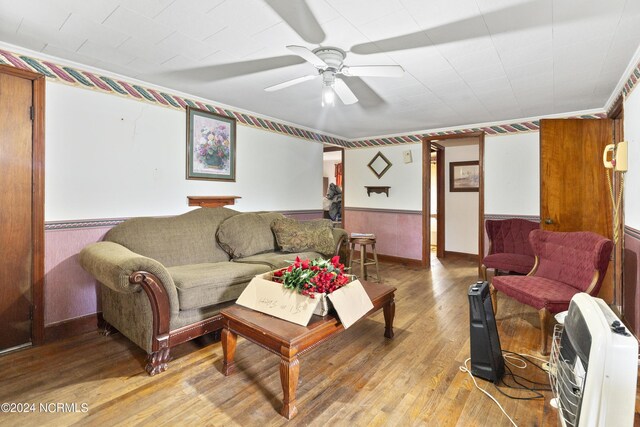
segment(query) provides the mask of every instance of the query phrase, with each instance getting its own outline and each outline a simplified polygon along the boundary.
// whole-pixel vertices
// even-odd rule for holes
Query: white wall
[[[345,207],[354,207],[409,210],[422,210],[422,161],[421,144],[411,144],[407,145],[345,150]],[[379,150],[393,165],[380,179],[369,169],[368,164]],[[365,186],[390,186],[389,197],[384,194],[372,194],[368,198]],[[402,152],[410,149],[414,161],[405,165]]]
[[[45,217],[47,221],[179,214],[189,210],[186,197],[190,195],[234,195],[243,197],[233,209],[245,211],[262,210],[292,210],[321,209],[322,171],[322,144],[237,125],[237,147],[236,182],[186,180],[186,112],[147,104],[120,97],[53,83],[47,86],[46,121],[46,186]]]
[[[472,254],[478,254],[478,234],[479,226],[478,222],[479,198],[479,192],[449,192],[449,170],[451,162],[479,160],[479,145],[474,145],[447,147],[445,143],[445,250],[449,251]]]
[[[485,214],[504,215],[539,215],[540,209],[540,179],[539,132],[490,137],[485,137],[484,159],[485,181]]]
[[[628,156],[628,165],[629,169],[625,178],[625,224],[636,229],[640,229],[640,89],[636,88],[624,102],[624,138],[629,141]]]

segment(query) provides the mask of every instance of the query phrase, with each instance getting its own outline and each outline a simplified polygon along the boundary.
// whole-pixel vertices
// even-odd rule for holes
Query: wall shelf
[[[390,186],[365,186],[368,195],[370,198],[371,193],[377,193],[381,194],[384,193],[389,197],[389,193]]]
[[[235,204],[235,200],[241,198],[240,196],[187,196],[189,206],[214,207],[221,207]]]

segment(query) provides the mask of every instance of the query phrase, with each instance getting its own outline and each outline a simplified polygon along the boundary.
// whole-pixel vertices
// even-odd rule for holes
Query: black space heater
[[[479,281],[470,287],[468,292],[470,315],[470,341],[471,373],[476,377],[482,378],[497,384],[504,374],[504,363],[491,300],[488,282]]]

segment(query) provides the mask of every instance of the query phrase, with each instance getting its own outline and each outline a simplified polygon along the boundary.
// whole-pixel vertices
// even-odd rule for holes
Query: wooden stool
[[[350,250],[348,266],[351,268],[353,263],[358,261],[353,261],[353,255],[356,245],[360,245],[360,275],[366,280],[368,276],[367,273],[367,265],[375,265],[376,271],[377,281],[381,283],[381,279],[379,271],[379,267],[376,250],[375,249],[376,237],[350,237],[349,241],[350,245]],[[373,255],[373,259],[367,258],[367,245],[370,245]],[[351,270],[351,274],[353,274],[353,270]]]

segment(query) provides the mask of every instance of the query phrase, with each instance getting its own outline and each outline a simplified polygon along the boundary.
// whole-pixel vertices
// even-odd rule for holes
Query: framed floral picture
[[[203,110],[187,107],[187,179],[235,181],[236,169],[236,119]]]

